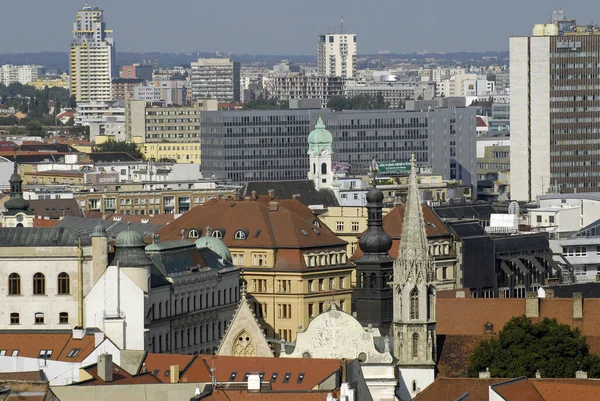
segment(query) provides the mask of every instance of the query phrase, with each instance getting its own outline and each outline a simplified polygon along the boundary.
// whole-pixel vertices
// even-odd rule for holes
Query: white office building
[[[7,86],[14,83],[20,83],[24,85],[37,81],[42,75],[43,67],[39,65],[15,65],[5,64],[0,67],[0,83],[1,83]]]
[[[106,25],[103,20],[103,11],[96,7],[86,6],[79,10],[73,28],[73,37],[71,42],[70,57],[71,95],[75,96],[77,102],[111,101],[111,85],[112,79],[115,75],[115,53],[113,31],[106,29]]]

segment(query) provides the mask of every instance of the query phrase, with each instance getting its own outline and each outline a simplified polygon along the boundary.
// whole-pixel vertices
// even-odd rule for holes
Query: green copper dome
[[[145,247],[144,239],[141,234],[135,231],[131,230],[128,226],[127,230],[122,231],[116,236],[114,244],[115,248],[124,248]]]
[[[308,137],[309,151],[310,153],[311,149],[314,153],[319,153],[323,150],[327,150],[332,154],[332,147],[331,147],[333,140],[332,134],[327,130],[325,125],[320,115],[313,131],[311,131]]]
[[[222,258],[228,261],[228,262],[232,262],[232,257],[228,247],[224,244],[222,240],[212,235],[210,227],[207,227],[205,235],[197,240],[196,240],[195,244],[198,249],[205,248],[209,249]]]

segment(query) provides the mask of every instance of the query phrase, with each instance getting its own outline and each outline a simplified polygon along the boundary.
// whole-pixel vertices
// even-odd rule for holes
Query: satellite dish
[[[516,201],[512,201],[509,206],[508,211],[509,214],[515,215],[519,215],[520,213],[520,209],[519,205]]]

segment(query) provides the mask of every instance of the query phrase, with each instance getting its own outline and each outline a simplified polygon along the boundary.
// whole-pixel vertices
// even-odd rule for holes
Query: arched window
[[[223,236],[222,232],[219,230],[214,230],[212,233],[212,235],[213,237],[221,239]]]
[[[245,240],[246,238],[246,233],[244,231],[240,230],[237,230],[235,234],[235,239],[238,240]]]
[[[194,295],[193,300],[193,307],[195,311],[197,308],[197,297],[198,296]]]
[[[376,275],[375,273],[371,273],[370,275],[369,282],[369,287],[371,288],[375,288],[376,286]]]
[[[19,313],[11,313],[10,316],[10,324],[16,325],[14,324],[20,324],[20,320]]]
[[[211,303],[211,307],[214,307],[216,305],[215,302],[215,295],[214,290],[211,294],[212,301]]]
[[[159,302],[158,313],[158,318],[161,319],[162,317],[162,302]]]
[[[210,294],[206,293],[205,298],[205,308],[208,308],[209,306],[209,295]]]
[[[231,303],[233,302],[232,295],[232,288],[229,288],[229,302]]]
[[[178,300],[175,300],[174,303],[174,313],[176,316],[177,312]]]
[[[415,380],[413,380],[412,383],[412,391],[413,393],[417,391],[417,384]]]
[[[419,292],[417,288],[415,288],[411,291],[410,296],[410,318],[413,319],[419,319]]]
[[[45,295],[45,277],[41,272],[40,274],[39,272],[34,274],[33,281],[33,294],[36,295]]]
[[[313,174],[316,174],[316,165],[317,164],[313,163]]]
[[[418,358],[418,354],[419,342],[419,336],[417,333],[413,333],[412,340],[412,357],[414,358]]]
[[[327,165],[326,163],[322,163],[321,168],[321,174],[327,174]]]
[[[60,312],[59,315],[59,323],[62,324],[67,324],[69,323],[68,314],[67,312]]]
[[[196,239],[199,238],[199,232],[197,230],[193,229],[188,232],[188,238],[192,239]]]
[[[221,290],[218,290],[218,305],[221,305]]]
[[[9,291],[9,295],[21,295],[21,288],[20,275],[16,273],[11,273],[9,276],[8,285]]]
[[[191,300],[189,296],[187,298],[187,312],[190,312],[191,310]]]
[[[58,293],[59,295],[63,295],[70,294],[70,278],[68,274],[64,272],[63,272],[58,275]]]

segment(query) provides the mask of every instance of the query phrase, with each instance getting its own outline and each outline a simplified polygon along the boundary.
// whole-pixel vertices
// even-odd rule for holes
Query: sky
[[[508,49],[508,38],[512,35],[530,35],[533,24],[547,22],[553,10],[565,6],[565,15],[587,24],[593,19],[600,21],[600,1],[594,0],[430,0],[303,0],[299,1],[281,0],[96,0],[89,3],[103,8],[108,28],[114,30],[117,51],[148,52],[152,51],[184,53],[198,51],[244,54],[315,54],[317,36],[329,27],[339,26],[340,16],[344,17],[344,28],[357,35],[359,54],[371,54],[384,50],[396,53],[409,52],[499,51]],[[51,51],[68,51],[73,23],[77,10],[84,5],[84,1],[76,0],[0,0],[0,25],[2,32],[0,53]]]

